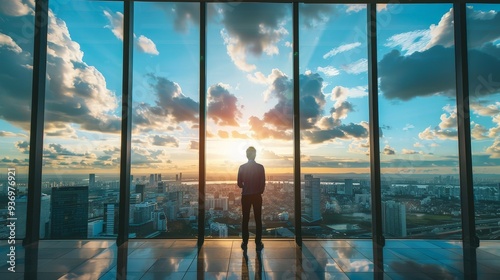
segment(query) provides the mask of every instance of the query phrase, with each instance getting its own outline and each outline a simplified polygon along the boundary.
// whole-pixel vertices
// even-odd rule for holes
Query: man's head
[[[256,154],[256,149],[252,146],[250,146],[246,151],[247,158],[250,160],[255,160]]]

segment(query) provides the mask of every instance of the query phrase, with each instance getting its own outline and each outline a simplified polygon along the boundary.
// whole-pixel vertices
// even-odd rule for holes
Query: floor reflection
[[[385,247],[381,248],[380,255],[370,247],[372,240],[313,240],[305,241],[300,248],[293,240],[265,240],[265,248],[259,253],[252,244],[245,253],[240,247],[240,240],[207,240],[199,249],[195,240],[133,240],[117,247],[114,241],[92,240],[65,240],[63,241],[43,241],[31,246],[16,246],[16,272],[8,272],[9,265],[5,260],[0,266],[0,279],[139,279],[143,280],[152,279],[441,279],[500,279],[500,241],[485,242],[478,250],[467,252],[461,248],[461,243],[456,241],[396,240],[389,240]],[[10,250],[9,244],[5,241],[0,241],[0,253],[6,257]],[[381,267],[377,268],[374,261],[378,257],[382,257]]]

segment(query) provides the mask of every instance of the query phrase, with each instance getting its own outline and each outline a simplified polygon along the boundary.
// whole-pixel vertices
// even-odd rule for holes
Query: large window
[[[131,171],[133,176],[131,182],[129,231],[131,236],[139,238],[169,238],[176,237],[193,238],[197,236],[198,197],[199,91],[199,3],[159,3],[139,2],[134,5],[134,54],[132,124],[133,128],[132,139]]]
[[[208,4],[207,45],[207,131],[206,156],[207,181],[205,207],[206,205],[206,235],[212,237],[237,237],[241,230],[241,191],[235,183],[239,165],[247,162],[245,150],[251,145],[257,149],[256,161],[264,165],[266,172],[266,188],[263,198],[263,236],[284,237],[293,237],[293,233],[290,229],[293,224],[294,213],[293,204],[293,174],[292,169],[293,141],[293,95],[291,43],[292,31],[291,4],[236,3],[228,4]],[[250,224],[250,232],[255,227]]]
[[[47,56],[47,79],[45,107],[43,173],[40,220],[41,226],[40,237],[56,239],[97,238],[115,238],[118,209],[108,207],[117,203],[119,194],[119,171],[121,118],[122,42],[122,2],[100,3],[80,0],[71,2],[72,5],[64,5],[56,1],[50,1]]]
[[[498,24],[500,16],[500,5],[475,5],[467,10],[467,31],[468,41],[470,109],[471,123],[472,153],[475,211],[476,209],[476,233],[482,239],[500,239],[500,233],[500,114],[500,25]]]
[[[15,238],[21,238],[25,236],[26,228],[29,158],[30,124],[31,112],[33,51],[34,33],[33,34],[34,17],[30,12],[32,8],[28,6],[9,9],[3,7],[3,3],[0,8],[0,66],[0,179],[0,239],[7,239],[11,234],[11,230],[7,226],[10,222],[9,218],[16,218]],[[15,203],[14,209],[11,204],[9,209],[9,202]],[[9,197],[15,198],[9,201]]]
[[[257,149],[256,161],[265,165],[267,186],[263,198],[264,238],[371,238],[373,203],[381,203],[383,233],[388,238],[461,239],[463,216],[475,214],[477,234],[481,239],[500,239],[500,225],[500,27],[499,4],[472,4],[467,6],[468,77],[470,98],[472,157],[473,181],[475,213],[463,215],[459,166],[457,119],[462,116],[456,100],[455,38],[452,2],[431,4],[377,4],[377,66],[368,61],[367,4],[298,4],[298,18],[293,18],[293,3],[234,2],[138,1],[126,2],[133,6],[133,61],[123,61],[124,1],[49,1],[43,152],[41,192],[40,231],[41,239],[117,238],[120,197],[120,145],[131,145],[131,167],[129,237],[134,238],[237,238],[241,231],[241,191],[235,183],[239,166],[247,161],[245,151],[251,145]],[[0,193],[7,194],[9,185],[15,185],[17,238],[25,237],[27,206],[33,61],[34,1],[22,0],[0,5],[0,168]],[[379,117],[380,151],[381,201],[372,201],[371,192],[380,182],[370,182],[369,110]],[[132,143],[121,143],[123,63],[133,64],[131,105]],[[370,67],[378,68],[378,108],[370,108],[368,75]],[[0,222],[9,222],[8,195],[0,196]],[[295,190],[300,190],[300,212],[295,212]],[[0,230],[0,238],[9,238],[9,228]],[[294,53],[294,34],[298,34],[298,53]],[[294,163],[300,164],[300,174],[294,174]],[[301,129],[298,143],[294,138],[297,127]],[[198,200],[202,199],[205,209],[199,209]],[[200,178],[199,170],[205,170],[205,178]],[[294,104],[299,104],[300,110],[294,113]],[[294,228],[299,218],[302,228]],[[299,159],[293,152],[300,147]],[[299,177],[300,186],[293,186]]]
[[[378,5],[378,67],[380,95],[379,107],[381,136],[382,212],[384,235],[388,238],[418,238],[457,239],[461,238],[460,185],[458,174],[457,117],[455,83],[454,42],[452,21],[453,13],[450,4]]]
[[[302,232],[305,237],[328,238],[368,238],[371,234],[371,208],[369,162],[367,60],[366,5],[357,5],[305,4],[300,6],[299,16],[300,75],[300,100],[301,158]]]

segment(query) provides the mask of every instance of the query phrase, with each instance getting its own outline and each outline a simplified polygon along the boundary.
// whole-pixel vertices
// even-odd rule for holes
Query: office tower
[[[348,195],[353,195],[353,180],[351,179],[345,179],[345,194]]]
[[[117,203],[105,203],[104,206],[104,233],[107,235],[116,235],[118,232],[118,223],[119,204]]]
[[[158,174],[158,182],[161,182],[162,181],[162,177],[161,174]]]
[[[407,236],[406,225],[406,209],[405,204],[393,201],[386,201],[382,203],[382,211],[383,231],[386,236],[393,237],[403,237]]]
[[[305,181],[304,188],[305,201],[306,201],[304,209],[304,219],[309,222],[313,222],[321,220],[320,205],[320,178],[314,178],[311,174],[306,174],[304,177]]]
[[[154,174],[154,182],[158,182],[158,174]]]
[[[182,182],[182,171],[179,175],[179,182]]]
[[[167,218],[165,213],[161,210],[155,210],[152,214],[154,225],[155,230],[162,231],[167,231]]]
[[[156,203],[152,203],[145,202],[138,204],[136,204],[130,209],[134,208],[133,210],[133,214],[132,219],[134,224],[142,224],[144,223],[152,220],[152,214],[155,210],[156,206]]]
[[[149,183],[150,186],[153,186],[155,181],[154,174],[150,174]]]
[[[16,199],[16,219],[17,217],[16,226],[16,238],[20,239],[25,238],[26,229],[27,211],[27,196],[23,195]],[[40,227],[39,226],[40,234],[40,238],[47,238],[49,229],[48,227],[50,219],[50,200],[51,196],[42,193],[41,202]]]
[[[164,193],[165,191],[165,186],[163,182],[158,182],[157,191],[159,193]]]
[[[89,174],[89,188],[94,188],[96,185],[95,174]]]
[[[88,220],[88,186],[72,186],[70,187],[58,187],[52,188],[51,203],[51,212],[50,229],[51,238],[59,238],[63,239],[68,238],[87,238]]]
[[[136,189],[135,193],[139,193],[141,195],[140,202],[143,202],[145,199],[145,189],[146,185],[142,184],[138,184],[136,185]]]
[[[136,204],[141,203],[141,194],[139,193],[131,193],[130,196],[130,204]]]
[[[176,174],[176,181],[175,179],[176,182],[179,181],[179,176],[180,175]]]
[[[87,236],[90,238],[94,237],[94,238],[99,236],[102,234],[103,230],[103,220],[96,220],[88,223],[88,229]]]

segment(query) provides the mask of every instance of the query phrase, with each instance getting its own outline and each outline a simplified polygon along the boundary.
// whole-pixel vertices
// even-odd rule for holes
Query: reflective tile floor
[[[0,279],[175,279],[440,279],[473,279],[464,270],[464,259],[460,241],[410,240],[388,240],[383,250],[383,272],[375,273],[371,240],[348,240],[304,241],[302,248],[296,247],[294,240],[264,240],[265,247],[260,254],[255,251],[255,245],[251,243],[245,255],[240,247],[240,240],[206,240],[203,246],[198,250],[195,240],[137,240],[129,241],[126,246],[117,247],[114,241],[104,240],[69,240],[65,241],[40,241],[38,247],[25,249],[21,246],[15,246],[15,273],[8,270],[12,266],[8,262],[12,257],[10,245],[5,241],[0,241]],[[477,279],[500,280],[500,241],[481,241],[481,246],[476,251]]]

